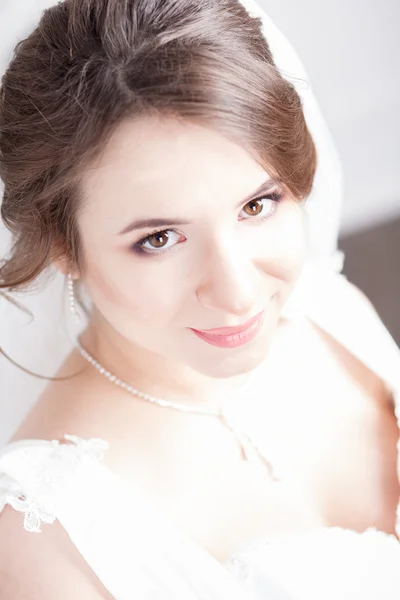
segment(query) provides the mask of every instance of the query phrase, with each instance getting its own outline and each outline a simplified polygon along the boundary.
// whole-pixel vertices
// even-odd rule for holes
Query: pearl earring
[[[74,288],[73,279],[71,273],[68,273],[68,289],[70,308],[75,323],[79,323],[80,322],[80,318],[79,314],[77,310],[76,302],[74,292]]]

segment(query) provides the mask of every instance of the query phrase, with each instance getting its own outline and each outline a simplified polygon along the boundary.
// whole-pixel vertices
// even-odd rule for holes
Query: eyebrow
[[[163,227],[175,225],[187,225],[191,222],[177,218],[175,219],[169,218],[146,218],[148,219],[137,220],[130,223],[117,234],[120,235],[124,235],[133,231],[141,229],[159,227]],[[251,194],[237,204],[236,208],[238,208],[247,202],[262,194],[265,194],[269,192],[280,183],[278,179],[269,178]]]

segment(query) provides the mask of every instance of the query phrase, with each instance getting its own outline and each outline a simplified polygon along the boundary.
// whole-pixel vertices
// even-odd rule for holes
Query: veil
[[[307,124],[317,148],[318,163],[313,188],[305,206],[308,235],[308,264],[318,264],[321,269],[341,271],[342,255],[337,251],[337,246],[343,190],[342,171],[338,155],[314,94],[307,74],[296,52],[287,39],[261,7],[253,0],[240,0],[250,14],[262,18],[264,33],[268,41],[276,64],[283,76],[294,84],[301,98]],[[55,268],[53,273],[43,281],[39,278],[35,290],[12,295],[32,312],[33,319],[0,295],[0,346],[9,358],[33,373],[51,377],[72,348],[71,335],[76,336],[86,325],[84,315],[80,325],[74,324],[68,313],[66,297],[65,278]],[[22,371],[0,354],[0,445],[6,443],[49,381],[39,378]],[[22,0],[3,0],[0,6],[0,73],[4,72],[17,42],[27,36],[36,26],[44,9],[54,4],[55,0],[23,0],[24,5],[21,11]],[[4,225],[0,222],[0,256],[4,258],[10,246],[10,236]]]

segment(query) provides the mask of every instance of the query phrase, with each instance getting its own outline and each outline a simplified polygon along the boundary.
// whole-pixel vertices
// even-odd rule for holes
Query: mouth
[[[264,310],[240,326],[219,328],[207,330],[198,330],[191,328],[192,331],[199,337],[212,345],[220,347],[236,347],[247,343],[253,339],[257,335],[261,328],[265,314]]]

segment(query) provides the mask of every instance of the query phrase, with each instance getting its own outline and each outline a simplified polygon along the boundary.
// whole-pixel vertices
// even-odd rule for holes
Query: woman
[[[5,187],[1,218],[14,235],[13,250],[0,269],[1,287],[8,292],[23,289],[51,265],[66,277],[71,317],[88,320],[72,351],[0,456],[2,571],[0,583],[5,598],[40,594],[41,598],[211,598],[398,598],[400,549],[395,524],[399,490],[396,468],[398,430],[395,413],[400,357],[397,349],[366,299],[336,272],[308,262],[311,252],[306,211],[316,176],[318,132],[308,130],[299,91],[276,66],[260,23],[240,2],[69,0],[45,12],[37,29],[19,46],[2,82],[0,113],[1,174]]]

